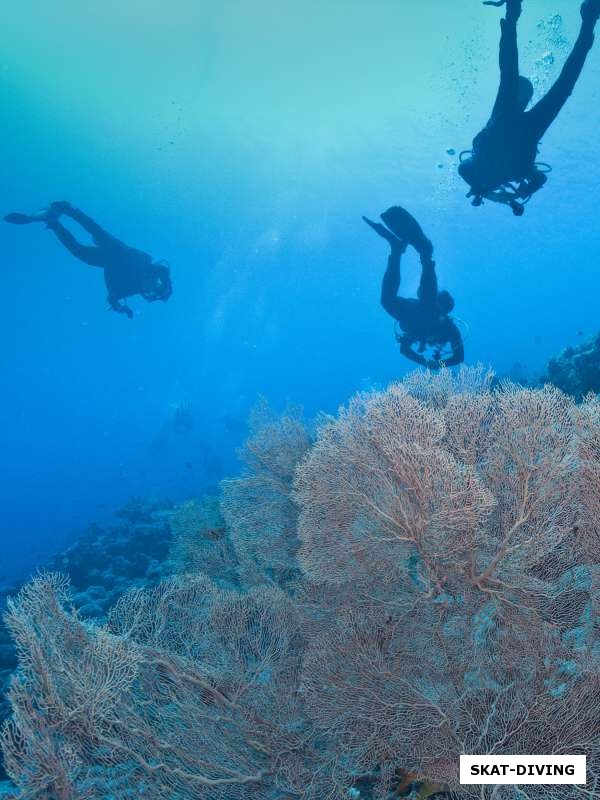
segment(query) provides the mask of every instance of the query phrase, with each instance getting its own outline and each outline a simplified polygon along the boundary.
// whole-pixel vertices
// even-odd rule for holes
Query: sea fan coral
[[[285,586],[295,582],[299,573],[296,557],[298,547],[297,532],[297,509],[291,497],[296,467],[305,456],[311,444],[311,438],[299,409],[290,407],[280,416],[275,415],[264,401],[254,409],[250,422],[250,434],[240,453],[245,468],[242,477],[222,482],[221,510],[232,539],[246,583]]]
[[[315,583],[355,587],[354,601],[338,611],[333,630],[320,631],[310,643],[303,673],[309,714],[346,755],[331,766],[339,787],[348,786],[352,775],[374,769],[379,770],[379,795],[385,797],[399,765],[470,798],[471,789],[458,785],[458,762],[460,753],[587,753],[593,776],[597,776],[600,729],[598,718],[598,630],[593,622],[598,604],[598,568],[588,544],[596,535],[599,418],[593,401],[582,409],[556,389],[527,390],[508,385],[493,393],[489,385],[465,391],[448,390],[448,376],[396,385],[386,391],[360,395],[322,430],[310,454],[297,471],[295,498],[299,508],[300,563]],[[564,787],[524,787],[520,797],[566,798]],[[491,797],[478,787],[476,797]]]
[[[219,584],[230,585],[237,583],[237,559],[226,528],[225,522],[221,514],[218,498],[207,496],[198,501],[189,501],[176,506],[169,516],[169,522],[173,537],[170,556],[175,574],[202,573],[211,577]]]
[[[313,444],[297,415],[263,419],[246,445],[247,474],[225,485],[221,506],[240,561],[242,584],[231,589],[193,571],[213,562],[189,559],[185,572],[152,588],[133,588],[119,600],[103,627],[84,623],[72,607],[66,582],[54,575],[40,576],[11,603],[7,620],[18,646],[20,665],[10,692],[14,716],[3,732],[6,766],[24,798],[170,798],[174,800],[339,800],[348,797],[390,800],[412,781],[421,781],[422,798],[443,786],[458,800],[563,800],[596,795],[600,786],[600,572],[597,547],[600,486],[600,413],[597,398],[578,405],[552,386],[532,391],[508,384],[496,389],[485,371],[464,369],[457,375],[413,377],[382,392],[363,393],[320,426]],[[580,795],[570,786],[460,786],[458,779],[459,754],[560,753],[588,755],[588,785]],[[196,552],[195,534],[206,509],[190,503],[176,511],[184,553]],[[278,570],[296,568],[292,591]]]
[[[257,589],[243,595],[220,590],[207,578],[171,580],[150,591],[134,590],[117,604],[105,629],[84,625],[69,607],[68,586],[56,575],[46,575],[34,581],[12,602],[8,622],[20,648],[21,668],[9,693],[15,715],[2,736],[7,769],[25,797],[66,799],[132,797],[214,800],[266,797],[267,786],[286,789],[301,775],[303,736],[299,728],[295,694],[301,649],[296,613],[287,597],[273,589]]]

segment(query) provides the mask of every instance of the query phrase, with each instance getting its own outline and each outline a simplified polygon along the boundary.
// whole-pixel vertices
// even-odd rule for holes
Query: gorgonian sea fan
[[[570,800],[596,794],[600,785],[600,578],[598,541],[600,498],[600,403],[593,397],[578,405],[552,387],[534,390],[507,384],[493,391],[488,372],[466,369],[434,376],[418,373],[384,391],[360,394],[334,418],[323,420],[312,443],[298,415],[263,416],[246,445],[246,474],[225,486],[222,502],[227,532],[218,523],[218,543],[230,536],[236,545],[241,581],[234,589],[217,585],[218,576],[198,574],[213,546],[196,504],[180,508],[186,548],[186,573],[150,589],[133,588],[120,599],[103,627],[81,620],[71,603],[67,584],[59,576],[41,575],[10,604],[7,621],[18,646],[20,665],[9,692],[14,716],[2,733],[5,762],[22,798],[72,800],[144,797],[177,800],[341,800],[351,789],[375,800],[387,800],[413,776],[425,782],[424,794],[445,786],[457,800],[517,800],[513,788],[459,786],[458,767],[460,753],[581,753],[588,756],[588,795],[567,786],[520,786],[518,800]]]

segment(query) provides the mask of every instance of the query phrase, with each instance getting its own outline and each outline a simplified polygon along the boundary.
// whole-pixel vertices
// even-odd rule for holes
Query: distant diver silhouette
[[[397,335],[401,353],[407,358],[431,369],[460,364],[464,359],[464,347],[461,333],[449,314],[454,307],[454,300],[448,291],[439,291],[433,256],[433,245],[423,232],[419,224],[407,211],[400,207],[393,207],[380,215],[385,225],[363,217],[364,221],[380,236],[389,242],[391,249],[381,291],[381,305],[398,323],[402,333]],[[400,267],[401,257],[410,243],[420,255],[422,270],[418,299],[403,298],[398,296],[401,280]],[[428,347],[434,348],[432,358],[428,359],[423,355]],[[445,353],[447,346],[451,351]]]
[[[527,112],[526,109],[533,96],[533,87],[530,81],[519,74],[519,59],[517,39],[517,22],[521,14],[523,0],[489,0],[485,4],[499,7],[506,4],[506,16],[501,21],[500,60],[500,86],[490,119],[485,128],[473,139],[473,150],[462,153],[458,172],[471,188],[467,197],[471,197],[473,205],[480,206],[485,199],[508,205],[516,216],[523,216],[525,205],[534,194],[545,185],[550,166],[535,162],[540,141],[561,110],[574,89],[594,40],[594,27],[600,15],[600,0],[585,0],[581,6],[581,26],[579,35],[558,79],[543,98]]]
[[[88,216],[65,201],[53,202],[48,209],[40,214],[30,215],[14,213],[6,216],[5,221],[14,224],[28,224],[41,221],[52,231],[71,254],[86,264],[103,269],[105,282],[108,292],[108,302],[111,308],[132,318],[134,312],[122,301],[131,296],[139,295],[149,302],[160,300],[167,301],[172,293],[172,287],[169,267],[164,263],[155,263],[149,254],[125,244],[104,230]],[[82,245],[59,221],[61,215],[70,217],[91,235],[95,246]]]

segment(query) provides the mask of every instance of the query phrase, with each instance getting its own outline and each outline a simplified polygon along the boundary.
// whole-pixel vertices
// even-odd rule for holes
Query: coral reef
[[[0,724],[10,715],[10,705],[7,698],[7,693],[11,676],[17,665],[17,656],[13,641],[8,630],[0,618]],[[3,615],[6,609],[7,600],[10,594],[16,593],[16,589],[3,588],[0,592],[0,613]],[[0,782],[6,777],[0,760]]]
[[[240,561],[242,579],[246,585],[258,585],[264,583],[275,585],[293,584],[299,575],[296,558],[296,553],[299,543],[297,537],[297,509],[291,497],[296,467],[307,453],[311,444],[311,436],[302,418],[301,409],[289,408],[280,416],[276,416],[264,401],[253,410],[249,424],[250,434],[240,453],[244,468],[242,477],[222,482],[221,510]]]
[[[111,797],[188,798],[201,797],[216,800],[260,797],[267,776],[284,785],[300,786],[309,778],[310,743],[297,723],[299,698],[292,691],[297,684],[302,650],[299,620],[291,601],[278,590],[259,588],[243,594],[219,589],[206,577],[166,580],[153,590],[134,589],[119,601],[104,627],[86,626],[74,610],[66,582],[55,573],[37,577],[9,604],[8,623],[22,656],[20,669],[9,690],[15,716],[4,729],[3,746],[7,767],[19,788],[29,796],[107,799]]]
[[[598,690],[598,634],[592,622],[598,605],[597,535],[599,403],[591,400],[580,407],[556,389],[528,390],[508,386],[501,391],[447,391],[449,375],[439,379],[426,376],[380,393],[357,396],[322,433],[298,471],[296,499],[302,510],[299,523],[301,564],[315,583],[354,587],[354,600],[338,614],[334,628],[321,631],[309,644],[303,674],[308,713],[345,759],[330,766],[342,793],[353,775],[379,765],[381,786],[387,789],[399,764],[437,783],[449,785],[460,797],[470,797],[468,787],[460,787],[456,776],[460,752],[489,752],[524,753],[567,751],[587,753],[592,775],[599,767],[600,732],[595,694]],[[560,790],[527,788],[522,797],[561,797]]]
[[[124,521],[116,527],[104,529],[94,524],[66,550],[47,564],[47,569],[61,571],[70,576],[72,596],[81,616],[103,622],[110,609],[122,594],[134,586],[152,586],[171,570],[168,556],[172,542],[172,535],[169,523],[170,515],[176,512],[167,502],[135,498],[116,514]],[[8,630],[0,618],[0,723],[9,715],[9,706],[6,695],[10,678],[17,664],[15,647]],[[4,611],[9,590],[5,588],[0,594],[0,611]],[[0,781],[5,777],[0,762]]]
[[[547,374],[543,380],[553,384],[566,393],[580,399],[591,393],[600,393],[600,333],[594,337],[574,347],[569,347],[556,357],[548,361]]]
[[[260,414],[243,453],[246,467],[242,477],[225,483],[219,507],[214,497],[157,513],[154,521],[172,533],[161,568],[120,594],[107,614],[85,616],[67,579],[56,572],[40,575],[9,602],[7,619],[20,659],[8,690],[13,715],[1,735],[5,759],[18,798],[97,799],[143,797],[176,800],[368,800],[387,800],[410,791],[424,799],[446,791],[458,800],[515,799],[513,790],[458,784],[460,753],[586,753],[590,793],[600,784],[600,650],[599,611],[600,400],[590,397],[579,404],[555,388],[525,389],[507,383],[498,388],[485,370],[463,368],[453,375],[417,373],[383,391],[359,394],[334,418],[322,420],[313,439],[298,414]],[[568,800],[572,786],[520,786],[519,800]]]
[[[239,581],[237,571],[238,563],[235,551],[230,541],[220,507],[219,498],[212,496],[207,496],[198,501],[193,500],[176,507],[170,516],[169,522],[173,537],[170,557],[173,572],[177,574],[201,573],[210,577],[219,585],[227,587],[238,585]]]

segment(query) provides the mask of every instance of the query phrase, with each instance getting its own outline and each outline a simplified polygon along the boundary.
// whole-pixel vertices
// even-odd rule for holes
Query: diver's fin
[[[375,222],[364,216],[363,219],[369,226],[373,230],[380,236],[386,240],[390,245],[393,251],[403,253],[406,251],[408,244],[406,241],[400,239],[390,230],[383,224]]]
[[[581,7],[581,16],[584,21],[596,22],[600,15],[600,2],[597,0],[583,0]]]
[[[407,211],[401,207],[397,206],[390,208],[381,214],[381,218],[387,227],[400,239],[408,243],[414,247],[420,255],[430,258],[433,252],[433,246],[431,242],[425,235],[421,227],[415,218]]]
[[[9,223],[19,225],[23,225],[32,223],[45,221],[46,217],[46,213],[34,215],[28,215],[20,213],[10,213],[4,217],[4,220]]]

